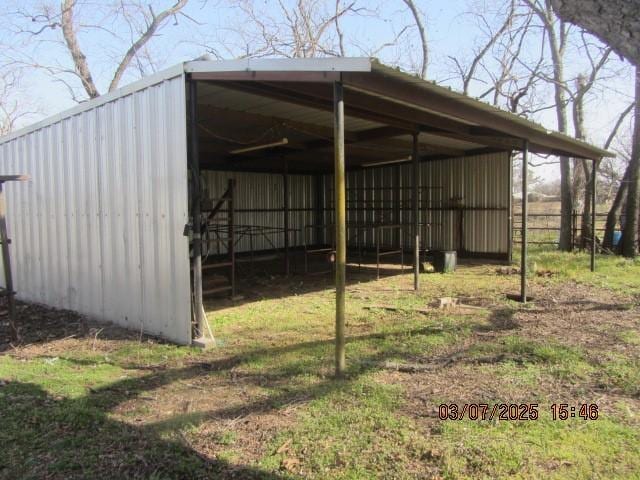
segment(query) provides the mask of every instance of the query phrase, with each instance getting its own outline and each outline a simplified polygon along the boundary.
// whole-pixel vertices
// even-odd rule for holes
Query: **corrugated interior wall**
[[[213,199],[220,198],[226,190],[230,178],[235,178],[234,205],[235,215],[234,224],[241,226],[245,225],[284,228],[284,176],[279,174],[211,171],[203,171],[208,196]],[[305,175],[289,175],[289,198],[290,212],[289,223],[290,233],[289,243],[291,247],[303,245],[305,226],[313,224],[313,177]],[[254,251],[266,250],[284,247],[284,231],[259,233],[256,231],[252,240],[249,235],[242,235],[237,239],[236,252],[248,252],[252,246]],[[222,209],[221,213],[226,219],[226,210]],[[312,232],[306,231],[309,241]],[[224,246],[219,251],[224,252]]]
[[[497,153],[421,163],[421,187],[419,195],[422,248],[454,250],[477,253],[507,254],[508,250],[509,234],[509,213],[510,193],[509,188],[510,158],[508,153]],[[412,198],[412,164],[398,165],[347,172],[347,222],[353,225],[391,223],[404,225],[404,247],[411,248]],[[374,229],[348,228],[348,244],[355,246],[357,230],[363,245],[374,248],[375,244]],[[325,200],[329,221],[333,222],[333,178],[327,175]],[[392,230],[385,230],[382,235],[383,244],[392,245],[397,244],[397,236]]]
[[[80,312],[100,320],[105,320],[158,335],[180,343],[191,343],[190,290],[188,240],[182,233],[187,220],[186,113],[184,78],[176,77],[62,119],[0,145],[0,168],[3,174],[31,174],[31,182],[8,185],[8,216],[15,283],[19,298]]]
[[[478,253],[507,254],[509,238],[508,225],[510,159],[508,153],[500,153],[421,163],[420,223],[422,247],[429,249],[450,249]],[[405,164],[347,172],[347,222],[352,225],[403,224],[403,241],[405,248],[411,249],[412,199],[412,165]],[[236,225],[255,225],[282,228],[284,224],[284,182],[282,174],[244,173],[209,171],[203,172],[210,198],[219,198],[226,189],[229,178],[236,178]],[[306,230],[306,242],[311,244],[315,242],[314,230],[306,227],[314,224],[315,188],[313,176],[290,175],[290,228],[299,230],[290,234],[290,246],[303,245],[302,232]],[[322,178],[322,223],[333,224],[333,177],[325,174]],[[352,226],[348,230],[348,243],[355,248],[358,232],[362,246],[374,248],[375,244],[373,228],[356,228]],[[271,243],[261,236],[254,236],[253,249],[257,251],[283,247],[284,235],[280,232],[269,234]],[[386,229],[383,233],[383,245],[397,245],[397,233]],[[237,251],[250,250],[249,236],[238,238]],[[327,228],[321,242],[331,243],[331,230]]]

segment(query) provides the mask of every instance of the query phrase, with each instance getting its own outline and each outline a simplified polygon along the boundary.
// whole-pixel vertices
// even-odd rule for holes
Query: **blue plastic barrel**
[[[616,246],[618,245],[622,238],[622,232],[620,231],[614,231],[613,236],[613,245]]]

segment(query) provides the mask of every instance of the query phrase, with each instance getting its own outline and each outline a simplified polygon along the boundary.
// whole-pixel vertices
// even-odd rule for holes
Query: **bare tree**
[[[636,65],[640,64],[640,0],[552,0],[553,6],[559,17],[566,21],[578,25],[597,37],[606,44],[611,46],[618,54],[626,58],[632,63]]]
[[[606,162],[600,169],[601,175],[609,179],[609,192],[615,191],[615,195],[607,214],[603,242],[603,248],[607,251],[613,252],[615,250],[614,241],[614,233],[625,200],[629,178],[630,171],[628,167],[632,151],[631,141],[627,142],[625,141],[622,148],[616,150],[617,156],[625,163],[623,175],[619,174],[618,169],[614,167],[613,162]],[[632,102],[619,116],[605,144],[605,148],[609,149],[617,133],[625,118],[635,108],[635,102]],[[612,193],[608,193],[609,198]]]
[[[120,0],[111,0],[97,6],[88,0],[62,0],[60,4],[45,3],[30,10],[20,9],[10,12],[13,30],[28,43],[33,41],[54,42],[63,46],[71,59],[71,66],[66,66],[58,62],[44,63],[30,57],[14,59],[20,64],[41,69],[63,82],[76,101],[82,100],[76,94],[73,82],[68,79],[70,75],[80,82],[83,90],[90,99],[101,95],[80,38],[83,32],[96,31],[108,32],[113,38],[117,37],[116,28],[104,26],[116,23],[123,24],[130,33],[130,44],[117,60],[107,90],[111,91],[118,88],[126,71],[131,67],[134,61],[140,62],[144,56],[149,55],[145,48],[152,39],[170,19],[174,19],[174,24],[189,0],[178,0],[160,12],[156,13],[153,6],[139,0],[124,2]],[[77,13],[81,9],[94,11],[99,8],[103,17],[99,24],[85,22],[78,18]],[[57,38],[54,32],[60,32]]]
[[[638,253],[638,223],[640,179],[640,67],[636,67],[635,82],[635,96],[634,119],[633,140],[631,157],[627,168],[628,174],[626,172],[627,184],[627,191],[625,213],[625,220],[622,232],[622,254],[627,257],[635,257]]]
[[[421,78],[426,78],[428,65],[429,52],[426,31],[422,17],[422,15],[413,0],[402,0],[411,12],[420,36],[422,57],[421,60],[419,73]]]
[[[552,83],[554,91],[554,102],[558,131],[566,134],[568,130],[567,105],[567,91],[565,75],[565,54],[568,43],[569,27],[565,22],[556,18],[553,11],[550,0],[525,0],[526,3],[538,17],[545,31],[552,62]],[[573,203],[571,177],[571,168],[570,159],[565,156],[560,156],[561,204],[561,219],[559,245],[559,249],[566,251],[571,249],[571,236]]]
[[[572,96],[573,124],[576,138],[580,140],[586,140],[586,131],[584,113],[584,102],[586,96],[594,86],[600,73],[606,65],[612,51],[610,47],[600,48],[599,58],[594,58],[590,49],[590,44],[583,32],[581,36],[583,43],[583,51],[590,63],[590,72],[586,74],[579,74],[575,82],[576,86]],[[592,179],[592,167],[586,159],[575,160],[574,167],[573,193],[577,196],[580,189],[580,183],[584,183],[581,220],[581,248],[587,248],[587,241],[591,236],[591,204],[593,184]],[[582,175],[579,174],[578,163],[581,167]]]
[[[510,0],[508,10],[501,24],[497,30],[493,31],[488,20],[486,18],[484,12],[473,12],[480,23],[486,26],[487,30],[487,38],[483,44],[474,52],[474,56],[468,66],[463,66],[461,60],[454,56],[448,56],[454,63],[462,81],[462,90],[464,94],[468,95],[472,81],[477,80],[476,75],[477,71],[485,66],[483,62],[492,49],[500,40],[513,26],[515,21],[516,7],[515,0]],[[509,75],[506,71],[507,63],[503,63],[500,77],[504,78]],[[484,96],[489,95],[491,89],[482,95]],[[513,33],[508,37],[513,39]],[[494,104],[498,103],[494,99]],[[497,88],[492,89],[497,91]]]
[[[337,0],[331,10],[324,0],[297,0],[293,8],[280,0],[273,2],[271,10],[266,10],[262,3],[251,0],[242,0],[234,4],[240,9],[241,15],[240,23],[235,32],[246,42],[244,57],[278,56],[292,58],[310,58],[322,56],[346,56],[345,38],[339,22],[344,17],[350,14],[362,14],[369,9],[357,6],[357,0],[349,0],[345,3],[341,0]]]
[[[36,113],[35,109],[30,108],[29,102],[20,95],[20,90],[21,70],[7,65],[4,70],[0,72],[0,135],[4,135],[14,130],[20,120],[32,114]]]

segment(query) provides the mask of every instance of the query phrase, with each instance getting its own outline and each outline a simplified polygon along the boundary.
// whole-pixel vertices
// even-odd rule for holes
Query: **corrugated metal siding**
[[[3,174],[24,173],[33,177],[29,183],[7,184],[10,234],[12,238],[13,268],[18,298],[81,312],[95,318],[146,331],[180,343],[189,343],[191,339],[190,290],[188,244],[182,230],[187,221],[186,112],[184,77],[180,76],[159,83],[42,127],[0,145],[0,168]]]
[[[421,229],[422,247],[432,249],[463,249],[470,252],[507,254],[509,238],[508,223],[510,159],[508,153],[497,153],[421,163],[420,222],[424,224]],[[353,224],[405,223],[404,247],[411,248],[412,198],[412,164],[399,165],[355,171],[347,173],[347,222]],[[331,176],[326,176],[326,207],[333,209],[333,185]],[[373,229],[360,231],[361,242],[368,247],[375,246]],[[394,202],[393,189],[396,184],[400,187],[400,213],[393,210]],[[389,230],[383,233],[383,243],[390,245],[396,242],[394,233]],[[356,229],[350,228],[348,232],[348,243],[355,245]],[[463,240],[460,239],[460,221],[462,221]],[[459,209],[453,208],[458,202],[463,208]]]
[[[225,192],[229,179],[233,177],[236,181],[234,196],[235,216],[234,223],[238,225],[246,225],[284,228],[284,175],[277,174],[211,171],[204,171],[202,175],[205,179],[209,197],[217,199]],[[305,226],[313,224],[313,177],[303,175],[289,175],[289,198],[290,211],[289,228],[298,231],[290,233],[289,243],[291,247],[303,245],[303,233]],[[258,251],[284,247],[284,234],[280,232],[266,234],[268,240],[262,235],[254,235],[253,240],[253,250]],[[251,242],[249,236],[244,236],[238,239],[235,251],[244,252],[251,250]],[[226,218],[226,214],[224,210],[221,214]],[[312,235],[309,230],[306,235]],[[226,250],[221,248],[221,253]]]
[[[452,159],[421,164],[421,224],[422,247],[433,249],[458,249],[462,246],[469,252],[506,254],[508,251],[509,156],[504,153]],[[347,222],[352,225],[400,223],[405,225],[403,240],[405,248],[411,248],[412,196],[412,165],[405,164],[347,172]],[[235,223],[239,225],[253,225],[282,228],[284,224],[283,176],[279,174],[207,171],[203,173],[210,198],[218,198],[226,191],[228,179],[236,178],[235,204],[237,209]],[[305,226],[314,224],[314,184],[312,176],[290,175],[290,228],[302,231]],[[333,177],[326,174],[323,178],[324,202],[324,222],[333,224]],[[374,229],[357,229],[351,226],[348,230],[348,243],[355,247],[359,235],[362,246],[375,247]],[[253,237],[253,249],[257,251],[283,247],[283,233],[273,233],[268,235],[271,243],[259,235]],[[382,234],[382,245],[397,245],[397,232],[385,229]],[[248,236],[238,239],[237,252],[250,251],[251,245]],[[291,233],[290,246],[303,245],[302,233]],[[458,198],[465,209],[457,210],[451,207]],[[311,244],[315,240],[311,229],[307,229],[307,239]],[[330,242],[330,231],[325,230],[324,243]],[[463,242],[460,238],[460,217],[463,221]],[[400,208],[395,209],[398,199]]]

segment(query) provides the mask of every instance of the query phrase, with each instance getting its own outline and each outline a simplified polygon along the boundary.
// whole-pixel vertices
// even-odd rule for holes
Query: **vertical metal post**
[[[284,187],[284,205],[283,209],[284,219],[284,238],[285,260],[285,275],[289,277],[290,271],[290,263],[289,240],[289,224],[290,210],[289,187],[288,162],[285,159],[283,179]]]
[[[344,112],[343,86],[341,82],[334,82],[334,167],[335,219],[336,271],[336,337],[335,364],[337,376],[342,376],[345,369],[345,293],[346,271],[346,198],[345,175]]]
[[[528,151],[529,145],[527,140],[525,140],[523,145],[522,160],[522,211],[521,252],[521,302],[526,304],[527,298],[527,282],[526,278],[527,274],[527,238],[528,202]]]
[[[228,244],[228,252],[231,264],[230,276],[231,292],[231,298],[234,298],[236,294],[235,262],[235,185],[235,179],[229,179],[228,188],[229,195],[228,202],[228,233],[229,237]]]
[[[514,229],[513,206],[513,152],[509,152],[509,171],[508,188],[509,194],[508,217],[508,259],[508,263],[511,264],[513,260],[513,233]]]
[[[322,175],[314,175],[314,186],[315,196],[313,218],[313,225],[315,225],[315,229],[311,232],[314,238],[311,242],[311,244],[321,245],[325,243],[325,233],[323,230],[323,225],[325,224],[324,213],[324,195],[325,195],[323,178]],[[306,237],[307,233],[305,229],[304,233],[305,243],[307,242]]]
[[[394,170],[395,176],[394,182],[393,199],[393,223],[400,225],[402,224],[401,213],[401,192],[402,194],[401,185],[401,172],[402,166],[397,164]],[[397,230],[395,235],[398,246],[398,248],[403,249],[402,241],[401,228]]]
[[[10,260],[9,241],[6,223],[6,214],[5,197],[3,187],[4,182],[0,182],[0,239],[2,250],[2,258],[3,262],[6,294],[8,309],[8,314],[11,338],[12,341],[18,341],[18,331],[16,321],[14,291]]]
[[[199,155],[198,131],[197,124],[197,82],[190,79],[189,86],[190,141],[191,145],[189,161],[189,166],[192,176],[191,193],[193,250],[192,268],[193,272],[193,282],[194,304],[197,333],[197,337],[203,337],[205,330],[206,315],[204,311],[203,303],[202,284],[202,267],[201,206]]]
[[[595,272],[596,239],[596,207],[597,189],[596,191],[597,183],[597,174],[598,162],[594,158],[592,169],[592,212],[592,219],[591,234],[592,238],[591,247],[591,251],[590,266],[591,272]]]
[[[376,227],[374,227],[375,240],[376,244],[376,279],[379,280],[380,278],[380,229]]]
[[[419,273],[420,251],[420,240],[419,217],[419,178],[420,174],[419,161],[419,154],[418,133],[413,133],[413,146],[412,157],[413,173],[412,196],[413,223],[414,243],[414,290],[419,291]]]

